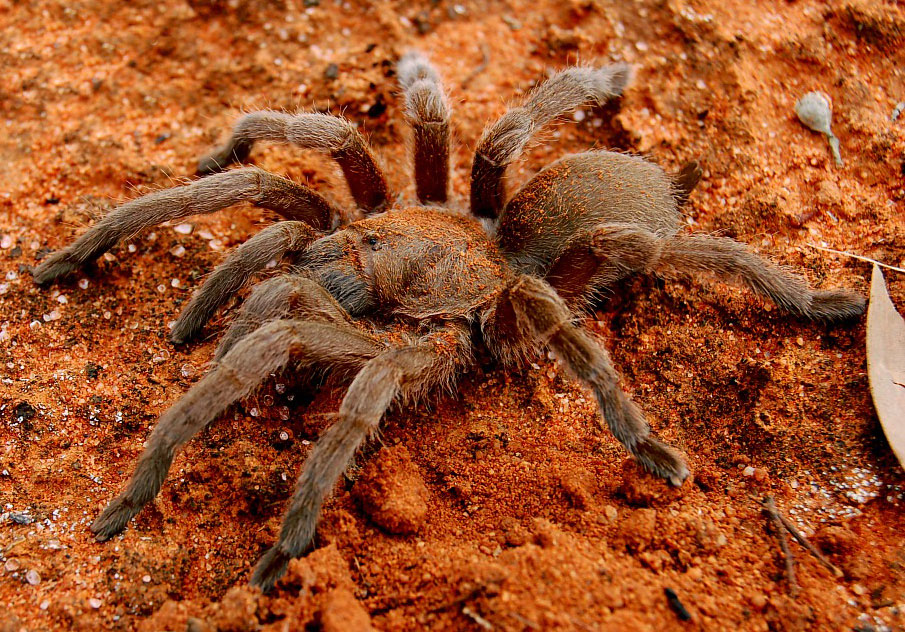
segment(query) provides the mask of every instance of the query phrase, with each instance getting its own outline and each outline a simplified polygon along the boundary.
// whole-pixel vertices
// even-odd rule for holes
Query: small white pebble
[[[45,599],[41,602],[39,606],[40,610],[45,611],[48,609],[50,605],[50,601]]]
[[[253,407],[249,410],[249,414],[253,417],[258,417],[260,413],[258,409]]]
[[[638,51],[643,52],[648,51],[649,47],[647,43],[642,41],[635,42],[635,46]]]
[[[101,599],[95,598],[89,598],[88,602],[91,608],[95,609],[99,609],[101,607],[102,603]]]
[[[26,574],[26,580],[29,584],[34,586],[39,584],[41,580],[39,573],[33,569],[30,569]]]
[[[198,236],[202,239],[206,240],[210,240],[214,238],[214,235],[207,230],[200,230],[198,234]]]
[[[112,317],[112,313],[109,311],[104,311],[103,315],[104,319],[110,320]]]
[[[161,284],[157,286],[157,290],[158,292],[163,293],[166,291],[166,286],[162,284]]]
[[[11,281],[16,280],[17,278],[17,274],[16,272],[11,270],[7,272],[6,276],[6,280]]]
[[[171,254],[176,257],[179,258],[183,257],[186,251],[186,249],[182,245],[178,245],[173,248],[170,251]]]
[[[56,299],[58,303],[63,304],[67,304],[68,300],[66,296],[61,294]]]
[[[209,247],[213,250],[218,251],[223,248],[223,244],[221,240],[217,239],[213,239],[208,242]]]
[[[749,477],[753,476],[755,472],[755,468],[751,466],[747,466],[743,471],[743,475]]]
[[[4,249],[8,249],[12,247],[13,243],[14,243],[12,237],[9,235],[4,235],[0,241],[0,248]]]
[[[83,290],[88,288],[89,284],[89,280],[87,278],[83,278],[78,281],[78,284],[79,288],[83,289]]]
[[[171,286],[174,288],[179,288],[181,283],[179,279],[175,278],[171,280]]]
[[[142,581],[145,583],[150,583],[151,579],[151,576],[146,574],[142,577]]]
[[[13,558],[7,560],[4,567],[7,572],[14,572],[20,568],[20,564],[18,560]]]
[[[193,230],[193,225],[189,223],[183,223],[175,226],[173,229],[177,233],[185,235],[191,234]]]
[[[137,246],[134,244],[128,244],[127,249],[129,253],[135,253],[137,250]]]
[[[9,288],[9,284],[7,283],[4,283],[0,284],[0,294],[4,294],[8,292]]]
[[[577,122],[581,122],[585,120],[586,116],[586,112],[582,109],[577,109],[573,114],[573,119]]]

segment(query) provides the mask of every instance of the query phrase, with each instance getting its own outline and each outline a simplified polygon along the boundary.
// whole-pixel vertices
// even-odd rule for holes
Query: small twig
[[[463,79],[460,85],[463,89],[468,87],[472,80],[480,74],[485,71],[489,64],[489,49],[485,43],[480,43],[480,50],[482,54],[482,61],[470,74]]]
[[[532,621],[514,612],[508,613],[508,615],[520,622],[523,625],[533,630],[541,629],[538,625]]]
[[[772,496],[768,496],[764,502],[764,504],[775,526],[780,544],[785,560],[786,572],[789,588],[790,595],[793,597],[797,596],[799,588],[795,576],[794,559],[789,546],[786,528],[778,511]]]
[[[793,536],[798,543],[811,553],[814,557],[837,577],[842,577],[843,573],[840,569],[831,563],[788,519],[782,513],[776,512],[786,530]]]
[[[826,247],[819,246],[815,244],[807,243],[806,245],[813,248],[824,251],[842,255],[852,258],[872,263],[885,268],[899,272],[905,273],[905,269],[886,264],[867,257],[855,254]]]
[[[462,613],[470,618],[482,628],[488,630],[492,630],[493,626],[491,623],[476,612],[472,610],[467,606],[463,606]]]

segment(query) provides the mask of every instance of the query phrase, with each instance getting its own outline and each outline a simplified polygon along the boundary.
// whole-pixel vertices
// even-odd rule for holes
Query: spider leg
[[[149,438],[126,489],[109,504],[90,527],[100,542],[106,540],[122,530],[131,518],[158,494],[178,448],[214,420],[230,405],[251,393],[274,372],[284,368],[291,359],[303,366],[319,365],[340,370],[357,370],[383,349],[374,339],[364,334],[326,324],[284,320],[268,323],[236,344],[218,364],[162,415]]]
[[[66,248],[54,253],[33,270],[35,283],[43,284],[73,271],[98,257],[120,241],[137,233],[143,229],[167,221],[192,215],[213,213],[243,201],[249,201],[260,207],[272,210],[289,219],[304,222],[318,229],[327,230],[338,224],[340,215],[327,200],[309,188],[256,168],[248,168],[229,172],[181,186],[154,192],[126,203],[113,210]]]
[[[289,143],[304,148],[325,150],[329,152],[342,169],[353,197],[359,206],[367,211],[376,211],[386,205],[389,197],[388,186],[368,144],[352,122],[337,116],[317,113],[289,114],[271,111],[261,111],[246,114],[236,123],[231,137],[224,146],[199,161],[198,172],[202,176],[224,170],[229,165],[247,160],[255,141],[268,141]]]
[[[417,197],[423,203],[444,203],[447,199],[449,168],[449,140],[450,136],[449,119],[449,106],[438,73],[421,53],[412,51],[404,55],[398,64],[397,70],[399,81],[405,96],[407,118],[414,131],[414,165]]]
[[[598,401],[603,417],[612,433],[646,469],[679,487],[688,476],[689,471],[681,455],[674,449],[650,435],[650,427],[641,410],[620,388],[618,376],[604,347],[585,330],[572,323],[573,316],[563,301],[549,284],[535,277],[521,276],[508,293],[518,326],[535,340],[546,344],[573,374],[592,389]]]
[[[620,95],[630,79],[630,67],[626,64],[615,64],[599,68],[580,67],[570,68],[557,73],[533,91],[524,106],[511,109],[483,133],[474,157],[471,180],[471,208],[473,213],[481,217],[496,218],[504,205],[505,197],[503,178],[507,166],[521,155],[524,148],[537,131],[556,118],[569,112],[586,102],[602,103],[608,99]]]
[[[237,315],[221,340],[213,360],[218,361],[240,340],[269,321],[290,317],[299,320],[329,323],[341,328],[354,329],[348,314],[325,288],[309,278],[296,275],[282,275],[256,285],[248,299],[243,303]]]
[[[244,286],[251,275],[265,268],[271,260],[281,258],[287,254],[300,252],[321,235],[306,223],[297,221],[286,221],[273,224],[265,228],[231,252],[224,262],[217,267],[183,310],[170,333],[170,340],[176,344],[185,342],[197,334],[219,306]]]
[[[865,299],[856,293],[846,289],[824,290],[813,290],[804,278],[758,255],[745,245],[729,238],[698,234],[679,234],[664,243],[659,265],[671,270],[709,273],[721,279],[739,281],[755,293],[768,298],[784,310],[816,320],[837,321],[852,319],[864,312]]]
[[[412,346],[389,350],[367,362],[351,384],[339,409],[337,421],[322,435],[305,463],[289,508],[286,513],[278,540],[259,560],[250,582],[267,592],[283,574],[290,560],[303,554],[313,538],[323,501],[331,491],[359,447],[376,428],[392,402],[399,396],[407,399],[414,398],[437,386],[450,383],[468,352],[467,328],[443,330],[423,338]]]
[[[632,274],[647,272],[657,263],[661,254],[663,240],[652,232],[631,224],[605,224],[596,227],[592,233],[579,235],[553,263],[544,278],[566,302],[570,308],[582,307],[587,300],[619,280]]]

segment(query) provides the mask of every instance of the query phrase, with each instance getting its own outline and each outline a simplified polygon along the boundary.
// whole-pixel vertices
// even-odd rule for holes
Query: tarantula
[[[472,364],[472,344],[479,342],[505,365],[519,364],[544,347],[595,394],[605,423],[630,454],[651,472],[679,487],[690,473],[680,453],[653,437],[641,409],[621,390],[617,374],[602,344],[576,317],[594,296],[630,274],[674,271],[703,272],[738,281],[792,313],[823,321],[852,318],[863,312],[863,297],[846,290],[812,290],[804,279],[758,256],[745,246],[728,238],[680,233],[680,210],[702,174],[695,162],[671,176],[641,157],[599,150],[568,156],[543,169],[506,202],[504,172],[542,126],[587,102],[601,103],[622,93],[630,78],[630,66],[575,67],[559,72],[534,89],[523,106],[512,109],[485,130],[475,152],[471,176],[470,215],[442,208],[448,196],[450,109],[437,72],[420,53],[408,53],[397,66],[414,140],[414,174],[419,205],[396,207],[372,152],[352,122],[331,115],[254,112],[241,118],[225,146],[199,162],[200,181],[143,196],[117,208],[70,245],[36,267],[33,278],[41,285],[81,267],[143,228],[194,214],[212,213],[245,200],[283,216],[233,251],[196,293],[172,329],[171,340],[181,344],[197,334],[214,312],[275,257],[292,262],[291,271],[255,286],[217,348],[213,368],[161,416],[125,490],[108,505],[90,527],[100,542],[114,536],[160,491],[177,449],[275,372],[322,370],[353,378],[334,422],[321,436],[304,465],[277,541],[257,563],[250,582],[268,591],[283,574],[290,560],[303,554],[312,542],[322,504],[355,454],[395,400],[411,404],[441,387],[449,388]],[[257,141],[277,141],[329,152],[343,171],[358,210],[345,212],[311,189],[254,167],[223,171],[228,165],[244,161]]]

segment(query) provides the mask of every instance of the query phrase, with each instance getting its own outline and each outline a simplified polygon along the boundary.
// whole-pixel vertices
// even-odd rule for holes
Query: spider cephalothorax
[[[139,198],[116,209],[64,250],[58,251],[35,269],[35,281],[42,284],[82,266],[142,228],[188,215],[214,212],[244,200],[277,212],[285,219],[269,226],[231,253],[206,281],[175,324],[170,338],[179,344],[197,334],[216,309],[276,257],[290,261],[291,271],[255,286],[222,339],[212,369],[161,417],[126,489],[108,505],[91,527],[100,541],[114,536],[158,493],[178,448],[235,402],[249,394],[275,371],[316,369],[353,377],[335,422],[322,436],[305,463],[277,542],[258,563],[251,582],[268,590],[311,543],[322,503],[358,449],[394,401],[411,402],[453,382],[472,363],[472,346],[477,340],[505,364],[520,363],[545,346],[594,393],[608,428],[643,466],[677,486],[690,474],[678,452],[654,438],[642,412],[619,387],[618,377],[600,341],[582,326],[573,313],[617,280],[638,272],[698,271],[737,280],[787,310],[809,318],[831,320],[855,317],[863,311],[864,299],[846,290],[815,291],[801,278],[765,260],[732,239],[680,232],[680,209],[702,174],[695,162],[671,176],[641,158],[601,150],[567,157],[541,171],[507,202],[504,187],[505,170],[541,126],[587,101],[599,102],[622,93],[629,77],[629,67],[618,64],[599,68],[570,68],[540,84],[523,106],[512,109],[485,131],[476,151],[472,172],[470,214],[457,214],[438,206],[392,207],[386,181],[365,140],[347,120],[324,114],[253,113],[241,118],[226,146],[200,162],[201,180]],[[421,204],[446,202],[448,182],[449,110],[437,73],[421,55],[412,52],[397,67],[414,133],[416,191]],[[344,173],[359,209],[346,213],[309,188],[255,168],[222,171],[231,163],[244,160],[259,140],[280,141],[330,152]]]

